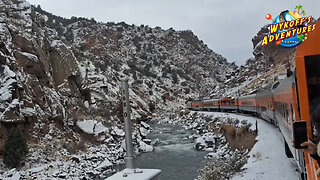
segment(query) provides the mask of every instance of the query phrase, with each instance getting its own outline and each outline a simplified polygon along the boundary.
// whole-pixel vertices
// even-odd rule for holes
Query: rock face
[[[256,36],[254,36],[252,40],[253,44],[253,53],[254,57],[258,60],[263,59],[265,59],[271,63],[275,64],[275,65],[283,63],[288,63],[289,60],[294,62],[295,56],[296,48],[286,48],[282,46],[278,45],[275,45],[275,42],[263,47],[261,47],[262,41],[265,36],[268,35],[268,29],[267,29],[269,25],[265,25],[267,26],[262,27],[260,31],[258,32]]]
[[[187,99],[195,98],[204,96],[227,79],[226,73],[231,74],[237,66],[227,63],[225,58],[211,50],[190,31],[163,30],[159,27],[153,28],[143,25],[139,26],[123,23],[98,23],[92,19],[78,18],[65,19],[51,14],[32,6],[24,0],[0,0],[0,71],[0,155],[8,132],[11,127],[19,125],[27,134],[30,142],[37,142],[54,137],[56,141],[64,143],[90,137],[81,137],[83,131],[77,126],[77,122],[93,120],[107,129],[111,129],[121,124],[122,112],[119,87],[122,78],[129,78],[132,113],[132,118],[138,121],[145,120],[153,113],[159,113],[176,109],[184,106]],[[101,136],[101,132],[95,141],[100,138],[114,136],[105,130]]]
[[[212,92],[211,97],[215,97],[219,94],[223,94],[225,96],[235,96],[251,94],[255,93],[260,90],[271,87],[271,85],[285,76],[288,68],[293,70],[295,66],[295,60],[296,48],[286,48],[279,45],[275,45],[275,42],[274,42],[263,47],[261,46],[263,38],[268,34],[268,24],[267,26],[262,27],[252,39],[253,47],[253,57],[247,60],[245,65],[242,66],[235,70],[233,74],[230,74],[231,77],[226,81],[224,83],[222,87],[216,91]]]

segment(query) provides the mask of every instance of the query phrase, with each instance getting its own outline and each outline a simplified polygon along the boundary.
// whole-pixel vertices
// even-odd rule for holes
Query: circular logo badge
[[[279,44],[284,47],[292,47],[296,46],[305,40],[307,34],[302,34],[298,35],[294,34],[296,35],[289,38],[276,42],[276,44]],[[291,21],[296,19],[293,15],[294,13],[288,11],[284,11],[280,13],[280,15],[275,18],[272,24],[275,24],[287,21]],[[285,32],[290,30],[292,29],[288,29],[279,31],[277,33]]]

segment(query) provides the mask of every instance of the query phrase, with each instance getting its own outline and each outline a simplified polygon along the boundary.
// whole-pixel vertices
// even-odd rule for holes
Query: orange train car
[[[228,110],[238,110],[238,103],[237,98],[229,97],[224,98],[220,99],[220,109],[221,111]]]
[[[256,102],[257,114],[262,118],[272,123],[275,123],[274,111],[273,100],[273,95],[271,90],[270,89],[259,92],[258,92],[256,96]]]
[[[191,110],[203,110],[203,101],[201,100],[197,100],[190,102],[190,104],[189,105]]]
[[[288,77],[283,80],[277,87],[272,90],[273,106],[274,110],[273,110],[275,122],[279,127],[285,141],[285,152],[288,158],[294,158],[298,167],[302,177],[305,179],[306,173],[306,167],[304,161],[303,152],[294,148],[291,144],[293,140],[292,135],[293,130],[292,129],[293,122],[299,120],[298,111],[298,100],[296,88],[296,78],[295,74],[287,74]]]
[[[240,112],[244,112],[255,113],[257,112],[256,105],[256,94],[252,94],[254,95],[250,95],[239,97],[238,100],[238,108]]]
[[[271,89],[261,91],[254,95],[247,96],[236,98],[222,98],[219,100],[215,100],[217,104],[213,105],[211,100],[199,100],[188,103],[188,108],[195,110],[210,110],[209,106],[220,106],[220,111],[237,110],[244,112],[255,112],[264,119],[278,126],[285,140],[285,151],[287,156],[294,159],[298,165],[301,176],[300,178],[304,180],[320,180],[320,177],[316,175],[316,172],[319,167],[318,163],[308,154],[296,149],[291,146],[292,138],[292,125],[294,121],[306,121],[308,134],[309,139],[316,139],[320,140],[320,21],[316,21],[316,29],[314,32],[308,33],[308,39],[297,47],[296,56],[296,67],[293,73],[288,73],[286,78],[272,87]]]
[[[316,31],[308,33],[308,39],[301,44],[297,49],[296,56],[296,79],[297,85],[298,109],[298,120],[303,120],[307,122],[308,136],[311,139],[319,139],[320,137],[313,129],[319,129],[320,117],[320,77],[320,21],[316,21]],[[306,179],[320,179],[316,174],[316,172],[319,166],[316,161],[312,159],[309,155],[305,153],[304,157],[306,168]]]
[[[203,100],[203,109],[209,111],[219,110],[220,108],[220,100],[218,99],[210,99],[206,100]]]

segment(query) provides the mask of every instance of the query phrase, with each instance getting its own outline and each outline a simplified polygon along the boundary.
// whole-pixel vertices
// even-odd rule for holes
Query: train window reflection
[[[306,56],[305,59],[307,83],[308,89],[309,104],[311,123],[312,121],[313,125],[317,131],[318,132],[320,132],[320,55],[316,55],[314,56]],[[318,137],[320,137],[320,134],[318,134]]]

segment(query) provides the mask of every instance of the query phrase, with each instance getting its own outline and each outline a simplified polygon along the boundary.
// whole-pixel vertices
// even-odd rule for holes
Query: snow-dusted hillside
[[[58,169],[53,167],[63,164],[69,167],[77,167],[73,161],[80,161],[80,165],[88,166],[76,172],[69,178],[81,178],[76,174],[83,174],[87,171],[92,173],[85,176],[96,177],[113,164],[121,162],[124,154],[123,139],[122,107],[120,99],[120,83],[122,78],[128,78],[130,85],[130,98],[132,110],[132,118],[135,122],[134,133],[134,140],[135,150],[140,152],[153,150],[144,139],[150,129],[143,121],[166,112],[171,112],[184,108],[186,100],[208,97],[217,97],[247,93],[271,82],[275,73],[268,69],[273,69],[278,72],[266,56],[260,58],[259,48],[255,48],[255,59],[251,60],[244,66],[238,68],[232,63],[228,63],[225,58],[211,50],[189,30],[183,31],[176,31],[172,28],[165,30],[159,27],[152,28],[146,25],[129,25],[125,23],[97,22],[93,19],[80,18],[74,17],[66,19],[53,15],[30,5],[26,0],[0,0],[0,147],[0,157],[3,152],[5,142],[12,127],[20,127],[25,133],[29,143],[30,151],[23,176],[30,177],[34,174],[43,174],[47,170]],[[65,177],[66,170],[60,168],[58,172],[52,172],[52,177]],[[7,177],[13,175],[15,171],[7,172],[1,164],[0,176]],[[108,151],[107,155],[100,153]],[[84,152],[75,156],[80,151]]]
[[[279,45],[275,45],[275,42],[261,48],[262,41],[264,36],[268,34],[267,26],[262,27],[252,39],[253,47],[253,56],[247,60],[245,65],[238,67],[233,73],[228,75],[229,79],[224,82],[221,88],[215,90],[211,92],[211,97],[223,96],[232,96],[236,97],[240,95],[245,95],[255,93],[258,91],[264,90],[266,88],[271,88],[272,84],[277,81],[281,81],[286,75],[288,69],[294,72],[295,64],[295,60],[296,48],[286,48]]]
[[[185,31],[176,31],[173,29],[165,30],[158,27],[152,28],[145,25],[129,25],[123,22],[119,23],[98,23],[93,20],[73,17],[70,19],[62,19],[38,8],[34,8],[39,12],[45,15],[47,24],[59,32],[59,37],[67,44],[71,46],[84,72],[88,72],[88,76],[84,73],[85,85],[90,87],[94,84],[96,92],[101,90],[100,86],[108,90],[116,85],[122,77],[128,77],[133,88],[133,96],[137,95],[134,99],[137,108],[141,108],[144,112],[149,111],[153,111],[153,106],[158,110],[169,110],[184,106],[185,101],[192,98],[193,99],[205,96],[213,89],[220,86],[221,83],[227,80],[227,74],[231,74],[236,67],[234,64],[229,64],[226,59],[211,50],[189,30]],[[100,81],[104,78],[104,83],[96,84],[97,78],[99,74]],[[115,97],[111,94],[108,95]]]
[[[142,141],[149,129],[141,121],[145,120],[152,116],[168,111],[172,112],[180,108],[184,108],[186,100],[207,95],[212,89],[221,87],[222,83],[227,80],[226,74],[232,74],[235,68],[235,64],[229,64],[225,58],[211,50],[189,30],[185,31],[165,30],[159,27],[153,28],[142,25],[138,26],[121,23],[104,23],[86,19],[73,17],[68,20],[52,15],[32,6],[24,0],[0,0],[0,66],[0,155],[2,154],[5,142],[12,127],[21,127],[26,135],[30,148],[28,168],[33,168],[35,163],[52,163],[56,166],[61,161],[72,162],[72,155],[80,151],[86,151],[95,159],[95,163],[88,167],[91,170],[100,164],[103,156],[99,153],[101,149],[111,154],[109,160],[112,164],[119,162],[125,153],[121,144],[123,140],[122,107],[120,100],[120,80],[129,77],[132,112],[132,118],[135,122],[134,133],[134,143],[137,151],[143,151],[153,149]],[[90,160],[85,156],[79,155],[80,159]],[[89,145],[94,147],[88,150]]]

